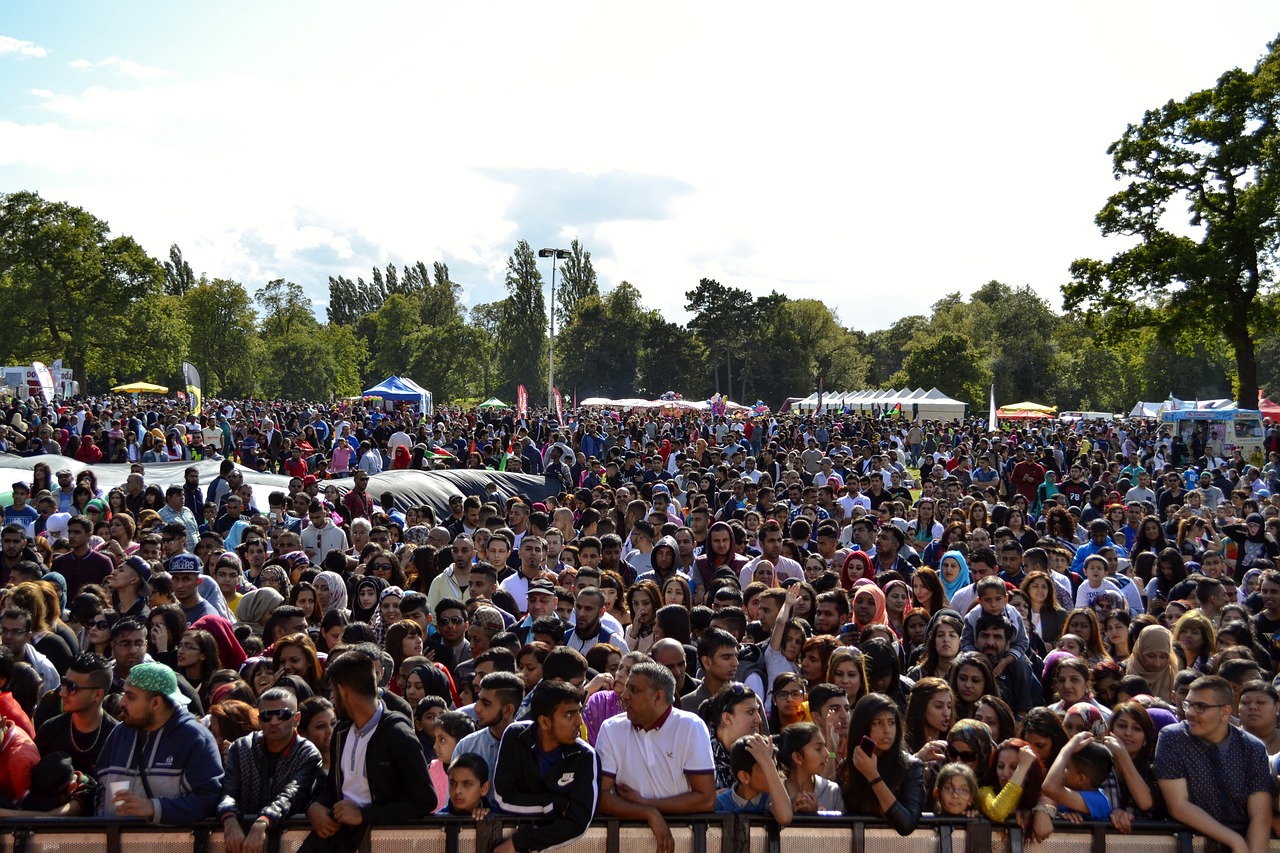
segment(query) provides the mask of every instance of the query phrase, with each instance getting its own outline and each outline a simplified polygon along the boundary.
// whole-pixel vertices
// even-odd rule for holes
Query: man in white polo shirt
[[[647,822],[656,837],[658,853],[673,853],[674,839],[663,816],[706,812],[714,809],[715,791],[714,765],[708,730],[699,716],[673,707],[676,686],[670,670],[652,661],[634,664],[620,696],[625,712],[604,722],[596,746],[602,768],[600,810],[603,814]]]

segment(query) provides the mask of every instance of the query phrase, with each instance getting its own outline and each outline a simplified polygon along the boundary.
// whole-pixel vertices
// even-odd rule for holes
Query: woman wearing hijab
[[[347,612],[347,590],[346,583],[338,573],[333,571],[321,571],[312,582],[316,589],[318,602],[324,615],[336,611]]]
[[[237,605],[237,616],[239,621],[256,627],[255,633],[259,633],[274,610],[284,602],[284,598],[279,591],[269,587],[262,587],[244,594]]]
[[[1167,701],[1172,701],[1177,665],[1173,651],[1173,637],[1169,630],[1159,625],[1148,625],[1141,631],[1125,664],[1127,674],[1140,676],[1146,681],[1152,696]]]
[[[846,590],[851,590],[853,586],[858,580],[865,579],[872,580],[874,576],[874,568],[865,552],[855,550],[849,552],[844,561],[841,570],[841,585]]]
[[[222,668],[232,669],[238,671],[247,658],[235,635],[233,624],[222,616],[208,615],[198,619],[190,626],[192,630],[204,630],[212,636],[218,648],[219,658]]]
[[[386,580],[372,576],[364,576],[357,581],[354,591],[354,600],[351,607],[352,620],[362,622],[373,625],[373,619],[379,610],[378,606],[381,594],[390,585]]]
[[[970,571],[964,554],[957,550],[952,550],[945,553],[940,561],[939,574],[948,602],[954,599],[956,593],[971,583]]]

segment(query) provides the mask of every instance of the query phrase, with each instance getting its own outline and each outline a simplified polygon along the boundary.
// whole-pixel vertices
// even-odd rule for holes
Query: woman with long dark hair
[[[954,611],[940,612],[931,620],[926,637],[924,649],[917,665],[908,672],[908,679],[917,680],[927,677],[949,678],[951,663],[960,653],[963,630],[963,622]]]
[[[875,815],[883,818],[902,836],[910,835],[917,828],[924,805],[924,764],[904,750],[902,717],[896,702],[888,696],[872,693],[859,700],[852,713],[846,757],[837,770],[837,780],[842,790],[845,813],[849,815]]]
[[[1027,573],[1020,587],[1030,601],[1030,629],[1034,630],[1047,645],[1054,643],[1061,634],[1066,621],[1066,612],[1058,602],[1051,577],[1046,573],[1038,570]]]
[[[972,718],[978,700],[984,695],[1001,695],[987,656],[979,652],[961,652],[952,662],[947,679],[956,697],[955,710],[955,719]]]

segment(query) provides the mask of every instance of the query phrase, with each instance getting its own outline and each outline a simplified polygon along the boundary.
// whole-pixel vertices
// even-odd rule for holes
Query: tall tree
[[[253,370],[257,363],[258,345],[254,331],[256,319],[250,296],[240,283],[226,279],[202,279],[198,285],[188,291],[183,299],[184,308],[191,331],[189,354],[191,361],[204,372],[207,394],[252,393],[255,385]]]
[[[1095,218],[1103,234],[1137,238],[1137,243],[1108,260],[1080,259],[1071,264],[1072,282],[1063,288],[1067,310],[1083,308],[1093,317],[1117,308],[1120,322],[1110,328],[1157,327],[1169,342],[1185,336],[1223,335],[1232,348],[1236,365],[1236,399],[1241,406],[1257,405],[1258,369],[1254,340],[1261,330],[1273,328],[1277,318],[1264,298],[1274,285],[1280,229],[1280,43],[1273,42],[1252,72],[1234,69],[1222,74],[1215,86],[1146,112],[1140,125],[1130,125],[1121,138],[1110,146],[1115,177],[1125,183]],[[1173,229],[1171,205],[1181,200],[1189,207],[1189,228]]]
[[[111,236],[108,224],[81,208],[62,202],[49,202],[32,192],[22,191],[0,196],[0,302],[6,306],[5,322],[0,325],[0,351],[24,361],[33,357],[62,358],[88,388],[94,386],[94,371],[102,368],[113,349],[133,347],[135,330],[128,325],[132,310],[140,301],[163,296],[164,269],[129,236]]]
[[[542,380],[547,339],[547,318],[542,279],[534,253],[527,241],[521,240],[508,260],[506,277],[507,297],[502,303],[503,309],[498,331],[499,366],[501,379],[506,386],[504,393],[513,393],[517,384],[523,384],[529,389],[539,388]]]
[[[262,308],[261,330],[264,337],[284,337],[295,331],[313,330],[319,326],[312,312],[312,303],[301,286],[283,279],[275,279],[256,292],[255,299]]]
[[[172,244],[169,251],[169,260],[164,263],[165,277],[165,291],[168,296],[185,296],[188,291],[196,285],[196,278],[189,264],[184,260],[182,252],[177,244]]]
[[[696,288],[686,292],[686,309],[694,315],[689,324],[689,329],[696,333],[711,354],[716,391],[732,393],[734,356],[741,354],[749,331],[756,322],[756,303],[749,291],[724,285],[713,279],[702,278]],[[719,370],[720,362],[725,366],[723,387]]]
[[[574,237],[570,249],[570,256],[560,268],[556,299],[556,318],[558,328],[568,325],[579,302],[588,296],[600,296],[599,286],[591,258],[591,253],[584,248],[578,239]]]
[[[486,399],[493,396],[495,371],[494,367],[498,350],[499,330],[504,309],[503,301],[473,305],[470,314],[470,327],[477,331],[474,340],[479,351],[480,385],[480,395]]]

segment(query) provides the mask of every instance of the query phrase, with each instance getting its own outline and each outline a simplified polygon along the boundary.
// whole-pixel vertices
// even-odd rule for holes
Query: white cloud
[[[23,40],[8,36],[0,35],[0,55],[13,54],[22,57],[43,58],[49,54],[49,50],[30,41]]]
[[[89,70],[95,68],[103,68],[113,70],[123,76],[140,80],[160,80],[176,76],[173,72],[154,66],[150,66],[116,56],[111,56],[96,63],[82,59],[75,60],[69,63],[70,67],[77,70]]]

